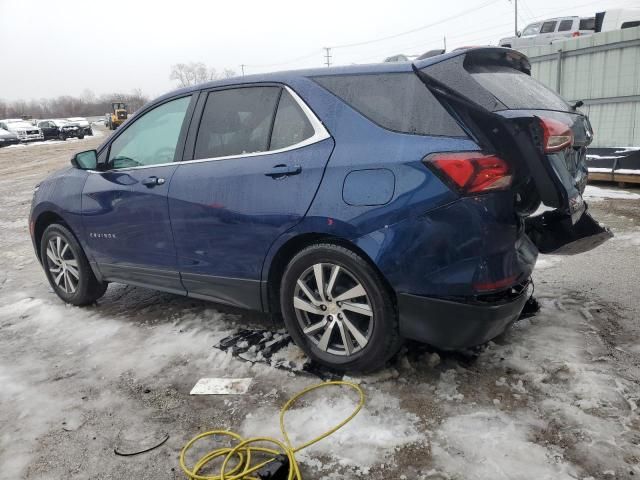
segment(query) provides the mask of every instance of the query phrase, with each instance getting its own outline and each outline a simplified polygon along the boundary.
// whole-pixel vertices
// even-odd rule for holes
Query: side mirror
[[[519,29],[516,33],[517,37],[521,37],[522,33]]]
[[[71,160],[71,164],[76,168],[83,170],[94,170],[98,168],[97,150],[89,150],[75,154]]]

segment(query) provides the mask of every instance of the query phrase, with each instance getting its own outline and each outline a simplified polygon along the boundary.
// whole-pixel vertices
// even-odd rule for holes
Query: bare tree
[[[188,63],[179,63],[171,66],[169,79],[177,82],[179,87],[185,87],[205,82],[205,81],[231,77],[236,76],[235,70],[225,69],[220,74],[214,67],[208,68],[203,62],[190,62]]]
[[[193,85],[207,81],[209,78],[209,73],[206,66],[200,62],[191,62],[189,63],[180,63],[176,64],[171,67],[170,80],[174,80],[177,81],[180,87],[184,87]]]

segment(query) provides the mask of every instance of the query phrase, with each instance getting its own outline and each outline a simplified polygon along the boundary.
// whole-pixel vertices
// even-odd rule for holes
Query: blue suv
[[[521,53],[505,48],[473,48],[408,63],[355,66],[280,73],[221,80],[172,92],[144,106],[97,149],[75,155],[71,167],[47,178],[35,190],[29,225],[37,256],[53,289],[64,302],[85,306],[103,296],[109,282],[120,282],[280,315],[294,340],[315,361],[338,370],[372,370],[382,366],[408,337],[446,350],[482,344],[502,332],[519,317],[528,296],[528,287],[538,252],[576,253],[593,248],[611,235],[589,216],[581,195],[586,183],[585,153],[593,135],[587,118],[552,91],[531,78],[529,61]],[[534,216],[542,202],[548,209]]]

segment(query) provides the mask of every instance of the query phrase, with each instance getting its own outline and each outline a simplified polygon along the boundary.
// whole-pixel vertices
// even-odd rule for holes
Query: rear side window
[[[269,150],[276,150],[297,144],[313,136],[315,131],[308,119],[300,107],[291,95],[284,89],[281,95],[276,114]]]
[[[494,65],[484,66],[474,65],[468,71],[476,81],[509,109],[541,109],[567,111],[569,106],[559,95],[525,73],[510,67]]]
[[[212,158],[268,151],[270,134],[281,89],[277,87],[248,87],[209,92],[204,109],[195,145],[195,159]]]
[[[631,28],[635,27],[640,26],[640,21],[630,21],[622,23],[621,28],[622,29]]]
[[[548,22],[544,22],[542,25],[540,32],[541,34],[554,32],[556,27],[557,22],[555,21],[550,21]]]
[[[570,31],[572,29],[573,21],[574,20],[562,20],[560,23],[558,30],[560,32],[566,31]]]
[[[405,73],[391,73],[356,75],[343,75],[315,77],[315,81],[340,98],[363,115],[381,127],[398,132],[422,135],[451,136],[466,136],[464,132],[415,74],[411,72]]]
[[[595,30],[595,17],[590,18],[582,19],[581,18],[579,26],[579,30]]]

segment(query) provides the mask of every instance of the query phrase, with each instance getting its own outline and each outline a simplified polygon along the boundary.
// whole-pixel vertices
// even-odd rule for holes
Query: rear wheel
[[[330,368],[341,371],[371,371],[382,367],[397,351],[401,344],[393,298],[377,272],[359,255],[343,247],[331,244],[318,244],[305,249],[293,258],[287,267],[282,280],[280,300],[285,323],[294,341],[313,360]]]
[[[58,224],[51,224],[44,232],[41,240],[40,251],[42,262],[48,281],[58,296],[66,302],[79,306],[93,303],[105,293],[108,284],[98,281],[90,267],[84,252],[72,233],[65,226]]]

